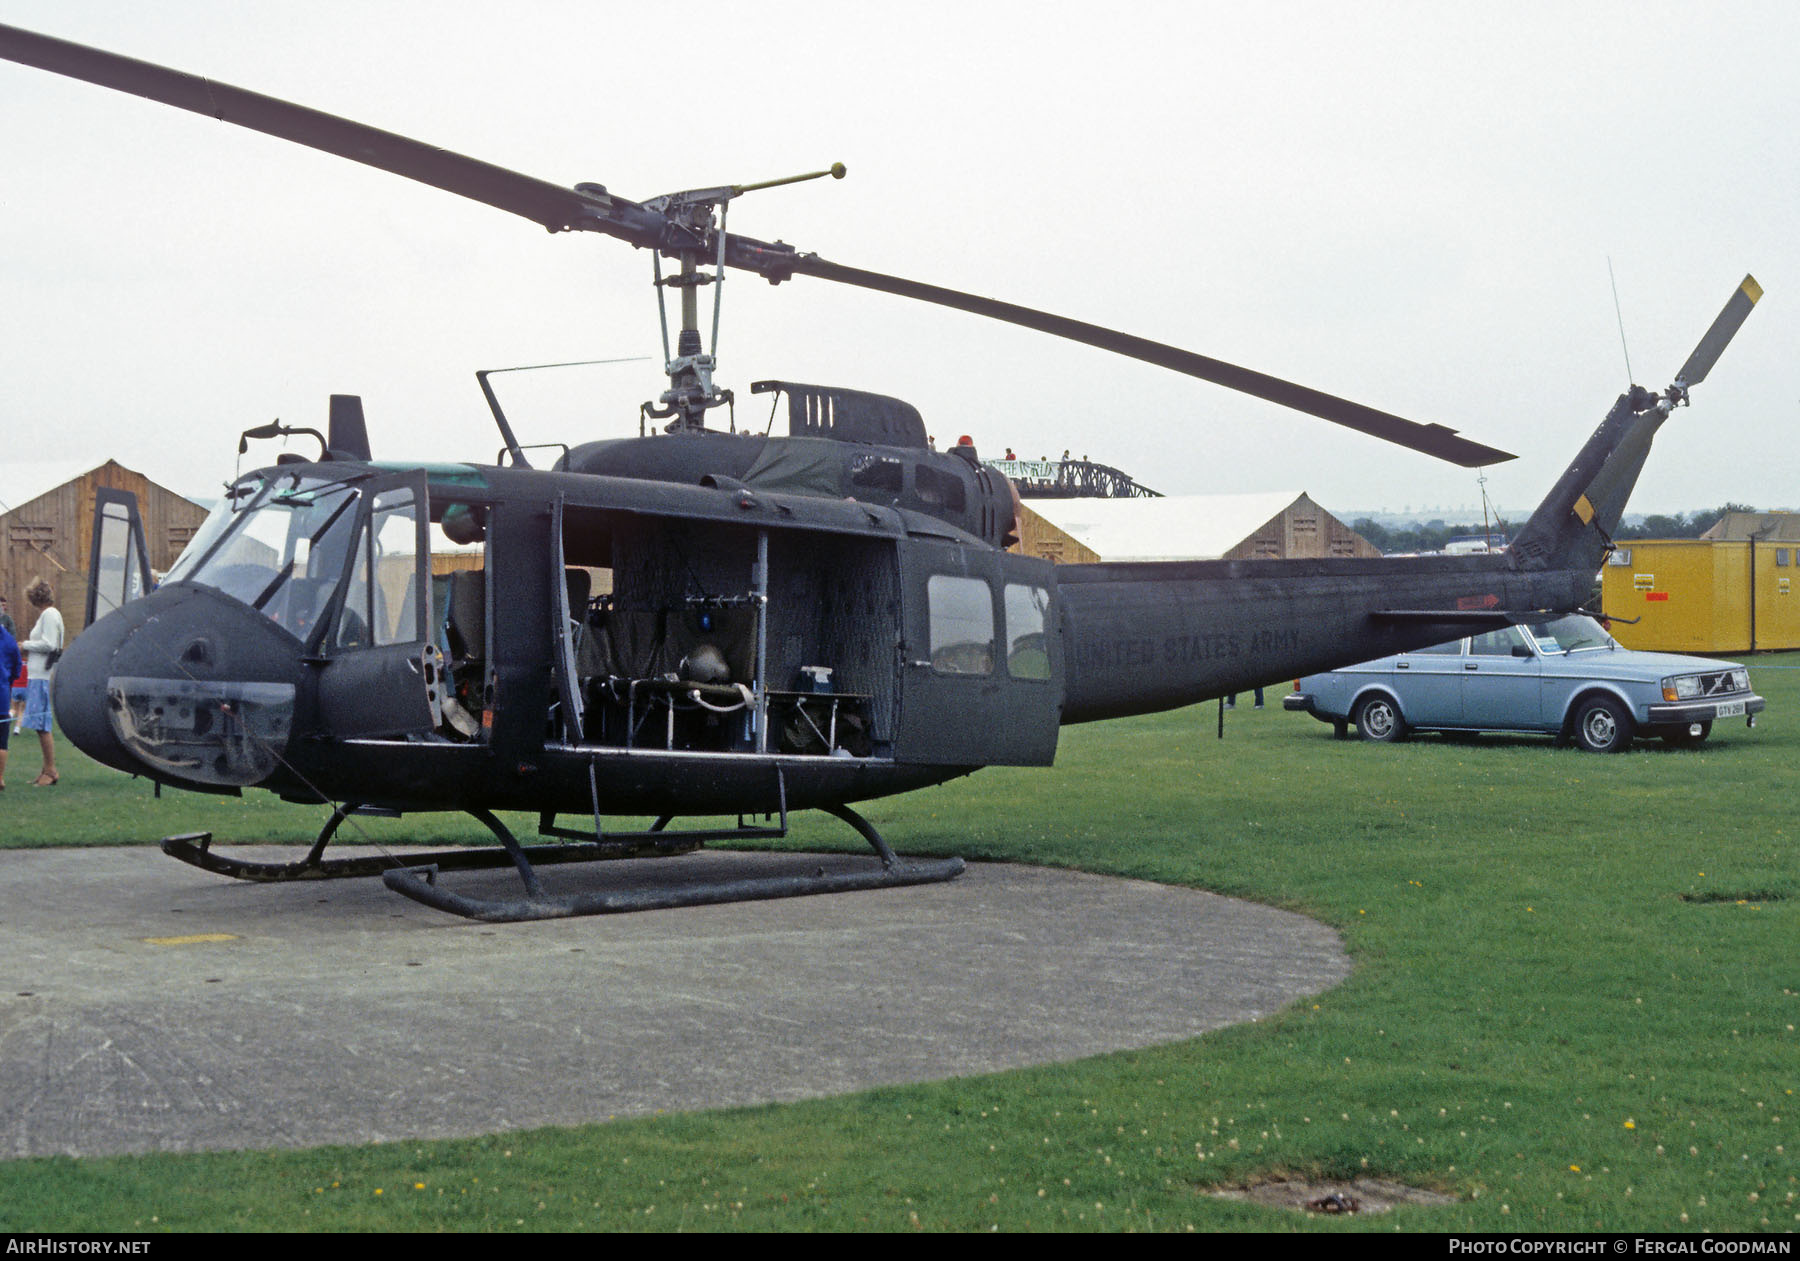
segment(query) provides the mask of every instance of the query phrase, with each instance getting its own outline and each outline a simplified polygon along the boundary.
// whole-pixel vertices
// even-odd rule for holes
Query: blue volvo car
[[[1751,727],[1765,700],[1751,690],[1748,672],[1742,665],[1710,659],[1622,649],[1592,617],[1573,615],[1533,624],[1510,626],[1431,647],[1299,679],[1283,708],[1308,713],[1330,724],[1341,739],[1353,724],[1362,739],[1383,742],[1401,739],[1412,729],[1454,732],[1521,731],[1549,733],[1593,752],[1621,752],[1637,737],[1659,737],[1676,745],[1696,745],[1707,738],[1715,721],[1742,718]]]

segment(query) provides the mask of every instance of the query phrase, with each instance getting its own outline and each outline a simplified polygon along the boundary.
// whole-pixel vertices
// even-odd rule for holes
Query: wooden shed
[[[51,583],[71,637],[83,627],[95,492],[101,486],[135,493],[143,519],[151,568],[159,572],[168,568],[205,520],[209,509],[109,459],[104,463],[72,477],[26,465],[15,465],[6,470],[11,483],[41,470],[47,489],[8,486],[6,493],[19,499],[0,503],[0,591],[7,595],[21,632],[28,629],[32,614],[24,598],[25,588],[39,576]]]

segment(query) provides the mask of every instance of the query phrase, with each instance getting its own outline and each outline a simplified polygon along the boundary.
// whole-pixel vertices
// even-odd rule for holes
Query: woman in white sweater
[[[54,786],[59,779],[55,764],[49,691],[49,681],[55,658],[60,656],[64,645],[65,631],[62,615],[55,605],[53,588],[40,577],[26,591],[27,600],[38,615],[29,636],[18,644],[24,654],[29,678],[24,716],[20,727],[37,731],[43,760],[42,772],[33,782],[33,786]]]

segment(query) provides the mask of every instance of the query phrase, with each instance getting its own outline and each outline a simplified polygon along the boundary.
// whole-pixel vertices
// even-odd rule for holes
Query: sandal
[[[52,774],[48,775],[40,774],[33,782],[32,786],[55,786],[59,781],[60,776],[56,774]]]

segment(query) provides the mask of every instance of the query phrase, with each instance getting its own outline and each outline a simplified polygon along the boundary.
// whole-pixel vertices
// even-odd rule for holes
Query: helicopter
[[[953,880],[963,860],[902,860],[854,805],[1000,765],[1050,766],[1062,726],[1172,709],[1272,682],[1583,607],[1657,430],[1708,374],[1762,293],[1747,275],[1668,388],[1623,393],[1504,553],[1410,557],[1053,564],[1016,553],[1018,491],[967,442],[937,452],[917,409],[896,398],[835,386],[765,379],[750,389],[788,403],[785,437],[706,423],[735,402],[702,338],[700,290],[713,286],[713,350],[717,344],[719,283],[730,268],[779,284],[803,277],[875,290],[1027,327],[1250,394],[1470,468],[1512,457],[1466,437],[1183,349],[999,300],[853,267],[725,230],[730,202],[762,187],[845,174],[842,166],[760,184],[715,186],[633,201],[590,182],[567,188],[285,101],[49,36],[0,25],[0,57],[270,134],[496,207],[556,232],[595,232],[651,252],[669,388],[639,410],[639,436],[578,442],[537,468],[481,373],[501,441],[493,462],[376,460],[359,398],[333,395],[325,431],[274,424],[246,429],[238,444],[303,434],[320,447],[239,475],[160,585],[153,584],[133,501],[109,491],[96,504],[88,629],[71,643],[53,679],[54,712],[71,742],[97,761],[172,788],[233,795],[255,788],[330,811],[308,854],[285,864],[220,853],[206,833],[165,838],[164,852],[216,874],[263,882],[378,876],[395,892],[452,914],[496,923]],[[785,835],[793,811],[831,813],[867,840],[880,862],[854,871],[551,894],[537,875],[543,865],[682,854],[712,842]],[[496,845],[409,856],[325,857],[342,824],[354,815],[465,811],[494,833]],[[452,891],[443,873],[512,866],[524,895],[505,901]],[[494,812],[536,812],[540,841],[522,843]],[[431,557],[449,542],[464,567],[434,575]],[[607,830],[616,816],[654,819],[644,830]],[[669,341],[668,290],[675,289],[678,327]]]

